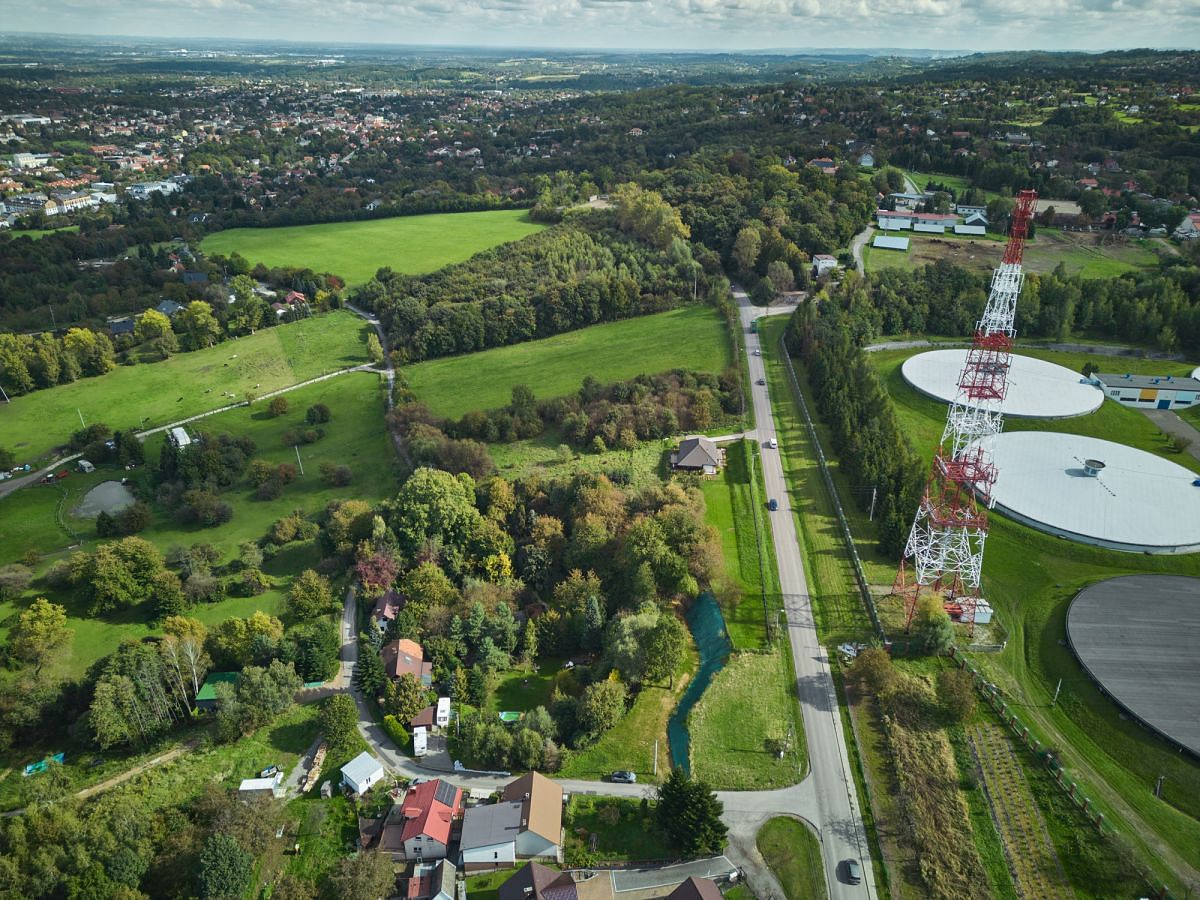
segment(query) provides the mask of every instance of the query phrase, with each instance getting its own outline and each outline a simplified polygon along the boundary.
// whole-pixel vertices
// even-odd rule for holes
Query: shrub
[[[284,396],[280,395],[272,398],[268,406],[268,415],[273,418],[286,414],[288,410],[288,399]]]
[[[393,715],[385,715],[383,722],[383,728],[388,735],[401,751],[407,752],[410,737],[407,731],[398,719]]]
[[[322,424],[331,421],[331,412],[328,406],[323,403],[311,405],[306,412],[305,418],[308,423],[312,425]]]
[[[347,465],[337,465],[330,461],[321,462],[320,471],[322,476],[330,486],[343,487],[348,485],[352,482],[353,476],[352,469]]]
[[[244,570],[241,577],[241,588],[244,596],[256,596],[265,592],[270,586],[270,580],[261,570],[255,567],[251,567]]]

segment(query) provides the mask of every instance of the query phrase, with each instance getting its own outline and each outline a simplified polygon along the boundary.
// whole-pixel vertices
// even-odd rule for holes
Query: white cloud
[[[904,47],[974,49],[1099,49],[1120,47],[1200,45],[1200,3],[1195,0],[453,0],[136,0],[65,0],[64,7],[82,14],[81,27],[96,33],[166,34],[417,43],[427,42],[519,46],[691,49],[742,49],[828,47]],[[10,8],[6,16],[13,29],[44,30],[44,16],[34,5]],[[60,21],[65,25],[76,19],[66,15]]]

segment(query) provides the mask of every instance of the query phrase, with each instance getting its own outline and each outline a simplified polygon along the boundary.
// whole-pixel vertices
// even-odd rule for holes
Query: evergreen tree
[[[705,782],[693,780],[682,768],[676,768],[658,790],[657,820],[680,852],[689,857],[715,855],[723,852],[726,842],[727,827],[720,819],[724,806]]]

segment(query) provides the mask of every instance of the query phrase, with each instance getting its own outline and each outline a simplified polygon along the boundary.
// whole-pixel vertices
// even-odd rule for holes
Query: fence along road
[[[811,823],[818,829],[829,895],[834,900],[878,896],[843,732],[838,702],[826,652],[818,640],[801,550],[779,452],[765,446],[776,434],[768,387],[756,383],[767,378],[763,356],[754,356],[754,350],[764,351],[759,334],[745,333],[757,435],[765,445],[761,455],[767,498],[778,501],[778,510],[770,516],[788,627],[788,636],[794,662],[811,771],[805,782],[812,782],[817,819]],[[744,333],[766,310],[752,306],[744,290],[733,288]],[[845,859],[856,858],[862,862],[863,884],[855,886],[845,883]],[[790,311],[771,309],[772,313]]]

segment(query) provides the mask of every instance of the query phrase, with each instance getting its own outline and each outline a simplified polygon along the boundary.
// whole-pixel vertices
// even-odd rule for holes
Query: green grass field
[[[565,461],[558,453],[562,443],[561,433],[552,428],[535,438],[505,443],[488,444],[488,450],[501,475],[508,479],[513,480],[535,474],[548,477],[562,476],[582,472],[609,473],[619,469],[629,474],[629,484],[637,488],[659,483],[669,475],[669,451],[676,441],[640,442],[634,450],[608,450],[603,453],[573,450]]]
[[[334,412],[325,437],[299,449],[305,472],[274,501],[258,501],[244,483],[221,495],[235,507],[233,520],[212,530],[182,526],[153,501],[154,521],[141,535],[166,552],[171,546],[206,542],[215,546],[224,561],[233,557],[240,542],[261,538],[272,522],[298,508],[314,514],[334,499],[349,497],[375,502],[390,495],[396,483],[392,468],[393,452],[382,423],[383,402],[378,374],[351,373],[289,393],[290,412],[272,420],[258,410],[239,408],[203,420],[207,431],[252,437],[258,447],[255,458],[277,463],[296,461],[296,451],[279,440],[284,431],[302,422],[306,407],[316,402],[326,403]],[[47,562],[66,553],[70,539],[58,528],[54,514],[60,495],[57,487],[28,487],[0,500],[0,565],[20,558],[27,549],[38,550]],[[22,598],[0,604],[0,622],[42,593],[66,606],[75,637],[70,651],[55,666],[64,673],[76,672],[114,649],[121,639],[144,637],[154,632],[143,610],[91,619],[68,593],[50,592],[37,585]],[[288,544],[262,567],[273,583],[268,591],[256,597],[230,597],[217,603],[196,605],[189,614],[211,625],[233,616],[245,616],[260,609],[276,616],[285,612],[285,594],[293,576],[311,566],[320,553],[309,543]],[[123,475],[103,466],[90,476],[75,475],[61,483],[71,491],[73,507],[92,484]],[[351,466],[355,480],[346,488],[328,487],[319,474],[320,463],[327,460]],[[94,522],[71,517],[68,522],[87,539],[83,550],[95,548]],[[155,459],[163,438],[154,435],[147,449],[149,459]]]
[[[493,715],[505,711],[527,712],[539,706],[550,707],[550,697],[553,690],[555,676],[560,669],[562,662],[561,658],[544,657],[539,660],[534,672],[527,672],[523,669],[517,668],[501,673],[495,690],[492,695],[488,710]]]
[[[688,725],[691,736],[691,762],[693,775],[720,790],[766,790],[797,783],[804,769],[803,742],[795,739],[801,732],[798,703],[789,687],[792,683],[790,670],[779,650],[767,653],[738,653],[731,656],[725,668],[718,672],[689,717]],[[767,748],[768,739],[786,739],[791,725],[794,749],[781,759]]]
[[[723,319],[709,306],[690,306],[671,311],[594,326],[535,341],[464,355],[418,363],[402,370],[414,395],[440,417],[457,418],[471,410],[500,408],[510,403],[512,386],[527,383],[540,401],[578,391],[585,375],[591,375],[603,383],[625,380],[644,374],[654,374],[677,368],[716,373],[724,370],[732,362]]]
[[[770,526],[767,517],[762,515],[761,465],[757,448],[740,441],[725,446],[727,463],[719,478],[705,479],[701,486],[706,500],[707,522],[717,528],[721,538],[724,562],[724,582],[716,586],[716,594],[721,603],[731,641],[736,649],[759,649],[767,646],[767,615],[778,609],[780,591],[773,543],[766,531]],[[754,523],[756,513],[764,533],[761,542]],[[757,477],[758,485],[751,482],[751,465]],[[765,595],[762,575],[765,571],[767,581]]]
[[[806,825],[791,817],[776,817],[767,821],[759,831],[756,842],[760,852],[783,887],[787,900],[821,900],[827,896],[824,874],[824,867],[817,838]]]
[[[1024,265],[1026,272],[1049,273],[1061,263],[1069,274],[1078,274],[1086,278],[1112,278],[1127,272],[1152,268],[1157,264],[1157,258],[1146,241],[1101,245],[1096,244],[1096,235],[1039,229],[1036,240],[1026,244]],[[1004,247],[1004,242],[983,238],[943,237],[909,234],[910,246],[907,252],[864,248],[864,265],[868,271],[890,268],[915,269],[943,259],[972,270],[982,272],[990,271],[999,263]]]
[[[0,432],[5,446],[16,454],[19,461],[32,461],[65,442],[80,426],[80,414],[88,425],[103,421],[115,430],[152,428],[243,400],[247,390],[262,393],[294,384],[327,372],[367,362],[365,338],[371,327],[350,312],[338,312],[264,330],[202,350],[177,355],[161,362],[119,367],[105,375],[31,393],[0,405]],[[225,391],[235,395],[235,401],[225,396]]]
[[[34,240],[37,240],[48,235],[59,233],[76,233],[80,230],[78,225],[68,225],[60,228],[16,230],[7,232],[14,240],[23,237],[27,237]]]
[[[484,250],[524,237],[545,227],[529,220],[527,210],[501,210],[495,211],[409,216],[373,220],[272,228],[236,228],[212,234],[200,244],[203,253],[226,255],[237,252],[254,264],[261,262],[270,267],[305,267],[338,275],[354,286],[371,280],[379,268],[387,266],[402,274],[422,275],[464,260]]]

